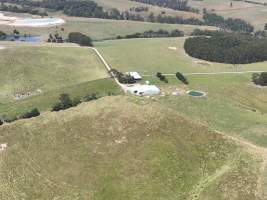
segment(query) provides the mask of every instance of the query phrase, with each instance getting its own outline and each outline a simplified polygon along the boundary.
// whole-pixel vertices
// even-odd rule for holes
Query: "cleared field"
[[[49,199],[53,198],[62,199],[89,199],[93,200],[108,199],[128,200],[135,199],[145,200],[166,199],[221,199],[246,200],[257,199],[261,193],[259,189],[262,183],[260,178],[260,159],[255,159],[233,143],[203,126],[186,119],[174,112],[148,100],[143,100],[132,97],[108,97],[89,103],[85,103],[73,109],[57,113],[48,113],[31,120],[23,120],[10,125],[0,126],[0,141],[8,145],[7,149],[0,154],[0,199]]]
[[[90,18],[68,17],[61,15],[53,15],[56,17],[63,18],[66,22],[66,24],[57,27],[37,28],[25,28],[21,27],[15,28],[23,34],[28,34],[39,35],[43,36],[43,39],[46,40],[51,32],[51,34],[54,34],[57,32],[65,38],[71,32],[80,32],[90,36],[95,40],[114,39],[119,35],[125,36],[123,35],[132,34],[138,32],[143,32],[149,30],[157,30],[161,29],[172,30],[177,29],[181,30],[185,32],[185,34],[189,34],[196,28],[214,30],[217,28],[205,26],[184,25],[164,24],[153,23],[143,22],[125,21],[111,20]],[[5,26],[0,26],[0,30],[4,31],[7,33],[11,33],[14,29],[13,27]],[[64,27],[64,31],[60,30]]]
[[[178,71],[185,73],[196,72],[224,72],[260,70],[267,70],[267,62],[249,64],[245,65],[234,65],[228,64],[212,63],[193,58],[187,55],[184,50],[183,46],[185,38],[180,38],[140,39],[107,41],[96,43],[97,46],[112,67],[125,72],[130,71],[136,71],[148,75],[153,75],[157,72],[168,73],[175,73]],[[170,49],[171,47],[175,49]]]
[[[198,1],[190,0],[189,3],[192,7],[201,8],[206,8],[210,11],[212,10],[222,16],[227,17],[240,18],[245,20],[249,22],[253,25],[254,25],[256,29],[263,29],[265,22],[266,24],[267,14],[267,6],[259,5],[248,3],[241,1],[236,1],[226,0],[222,1],[218,0],[208,0]],[[230,6],[231,1],[233,5],[233,7],[230,7]],[[265,1],[260,1],[263,2]]]

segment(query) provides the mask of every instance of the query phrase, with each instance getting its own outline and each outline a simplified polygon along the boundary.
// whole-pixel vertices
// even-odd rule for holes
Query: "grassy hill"
[[[0,141],[8,145],[7,149],[0,153],[0,177],[1,199],[48,199],[52,198],[63,199],[159,199],[236,199],[249,200],[259,198],[261,184],[259,167],[261,159],[254,159],[239,147],[219,134],[209,130],[205,127],[180,116],[175,112],[150,101],[151,100],[120,96],[118,97],[108,97],[89,103],[85,103],[73,109],[57,113],[47,113],[31,120],[24,120],[0,127]]]
[[[189,5],[201,9],[206,8],[210,11],[213,11],[217,13],[222,16],[227,17],[240,18],[245,20],[249,22],[257,28],[255,29],[263,29],[266,22],[267,12],[266,13],[267,9],[266,6],[253,4],[244,2],[245,1],[236,1],[226,0],[222,1],[218,0],[207,0],[199,1],[189,0]],[[234,3],[232,7],[230,7],[230,2]],[[265,2],[263,1],[265,0],[261,1],[259,2]]]

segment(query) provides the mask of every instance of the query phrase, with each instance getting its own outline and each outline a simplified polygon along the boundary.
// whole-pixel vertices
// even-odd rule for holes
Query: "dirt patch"
[[[17,100],[22,100],[34,95],[36,95],[42,93],[42,90],[40,89],[35,90],[37,91],[32,92],[28,91],[28,92],[19,93],[15,94],[14,99]]]
[[[193,61],[196,63],[201,65],[205,65],[208,66],[206,65],[211,66],[212,64],[212,63],[205,61]]]
[[[0,152],[5,150],[7,148],[7,144],[5,143],[1,144],[0,145]]]

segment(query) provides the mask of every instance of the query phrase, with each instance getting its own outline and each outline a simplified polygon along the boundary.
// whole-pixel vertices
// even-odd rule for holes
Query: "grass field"
[[[65,38],[71,32],[75,32],[77,31],[89,35],[92,39],[96,40],[113,39],[120,35],[124,36],[128,34],[132,34],[138,32],[143,32],[149,30],[157,30],[162,29],[171,30],[178,29],[184,31],[185,34],[189,34],[196,28],[204,29],[215,30],[215,28],[206,26],[182,25],[167,24],[163,24],[143,22],[125,21],[111,20],[90,18],[69,17],[63,16],[65,15],[56,14],[55,17],[63,18],[67,22],[64,25],[56,27],[36,28],[21,27],[15,28],[23,34],[41,35],[45,41],[48,38],[49,34],[54,34],[57,32]],[[14,27],[0,25],[0,30],[4,31],[7,33],[11,33],[14,29]],[[61,31],[61,28],[64,28],[64,31]]]
[[[107,41],[96,43],[96,45],[103,54],[112,67],[125,72],[130,71],[136,71],[142,74],[154,75],[156,72],[169,73],[175,73],[179,71],[184,73],[199,72],[221,72],[226,71],[230,72],[235,71],[267,70],[267,62],[249,64],[245,65],[231,65],[207,62],[190,57],[184,52],[183,46],[185,38],[174,38],[152,39],[140,39]],[[172,50],[168,47],[176,47],[178,50]]]
[[[216,200],[222,199],[249,200],[258,198],[260,183],[259,174],[260,159],[255,159],[233,143],[203,126],[182,117],[177,113],[150,101],[146,99],[141,100],[134,97],[108,97],[92,102],[83,104],[75,108],[58,113],[48,113],[31,120],[24,120],[0,127],[0,142],[8,144],[8,148],[0,154],[0,177],[1,199],[46,199],[51,198],[64,199],[89,199],[93,200],[114,199],[122,200],[127,199],[153,200],[158,199],[211,199]]]
[[[199,14],[194,13],[190,12],[179,11],[171,9],[155,6],[127,0],[108,0],[110,1],[102,0],[93,0],[100,5],[105,9],[117,8],[118,9],[121,11],[129,11],[130,8],[135,7],[141,6],[150,8],[148,12],[141,12],[137,14],[141,14],[139,15],[146,17],[152,12],[156,15],[162,14],[162,12],[165,12],[165,15],[176,16],[182,17],[185,18],[189,18],[193,17],[195,18],[199,18],[203,17]]]
[[[225,17],[241,18],[249,22],[253,25],[254,25],[256,29],[263,29],[266,22],[267,14],[267,7],[262,5],[257,5],[240,1],[236,1],[224,0],[225,1],[217,0],[208,0],[198,1],[190,0],[188,5],[201,9],[206,8],[210,11],[212,10],[221,15]],[[229,7],[231,2],[233,3],[233,7]],[[264,2],[264,0],[263,1],[260,2]]]
[[[15,116],[35,107],[43,111],[50,110],[57,100],[61,93],[68,93],[73,97],[82,97],[89,94],[97,93],[101,96],[111,93],[116,94],[120,93],[120,90],[112,80],[108,78],[109,76],[104,66],[93,50],[73,47],[53,46],[55,47],[41,46],[15,45],[11,43],[1,43],[7,48],[0,50],[0,82],[1,86],[0,91],[0,115],[10,115]]]

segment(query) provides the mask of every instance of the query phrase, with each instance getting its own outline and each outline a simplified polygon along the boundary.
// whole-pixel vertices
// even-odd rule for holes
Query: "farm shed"
[[[151,95],[158,94],[160,93],[160,89],[154,85],[135,85],[131,87],[129,87],[128,91],[133,94],[140,95]]]
[[[127,72],[127,74],[131,76],[136,80],[141,80],[142,79],[141,75],[137,72]]]

